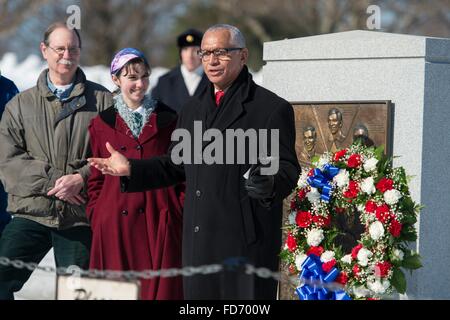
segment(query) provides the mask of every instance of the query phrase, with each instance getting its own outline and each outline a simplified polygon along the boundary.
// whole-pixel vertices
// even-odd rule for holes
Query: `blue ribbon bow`
[[[321,194],[321,199],[325,201],[325,202],[329,202],[331,195],[332,188],[333,188],[329,182],[338,174],[340,169],[336,167],[329,164],[326,164],[322,170],[315,168],[312,176],[307,178],[307,181],[311,187],[317,188]]]
[[[335,266],[327,273],[323,271],[321,262],[319,257],[311,253],[302,264],[302,270],[299,276],[300,279],[304,279],[308,282],[296,288],[296,292],[300,300],[352,300],[344,290],[331,291],[323,286],[324,284],[333,283],[340,272]]]

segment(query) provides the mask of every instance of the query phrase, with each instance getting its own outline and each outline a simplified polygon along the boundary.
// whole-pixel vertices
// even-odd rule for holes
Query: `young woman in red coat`
[[[87,210],[87,215],[90,221],[93,234],[90,265],[91,269],[128,270],[181,268],[181,247],[183,186],[158,189],[144,192],[128,193],[121,193],[119,177],[104,175],[93,167],[88,182],[88,190],[89,200]],[[93,157],[109,157],[107,142],[129,158],[142,159],[166,153],[169,147],[171,134],[175,127],[177,115],[173,110],[146,94],[149,84],[150,68],[144,55],[138,50],[126,47],[117,53],[111,64],[112,81],[120,88],[120,93],[114,97],[114,105],[101,113],[93,119],[89,127]],[[158,278],[147,280],[141,279],[141,299],[182,299],[182,277]]]

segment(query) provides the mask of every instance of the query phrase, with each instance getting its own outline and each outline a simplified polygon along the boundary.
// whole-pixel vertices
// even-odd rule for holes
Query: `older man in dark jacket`
[[[91,233],[85,210],[85,187],[90,170],[85,160],[89,153],[89,137],[87,133],[90,120],[110,105],[112,100],[109,91],[100,85],[86,80],[84,73],[78,66],[82,42],[76,29],[69,29],[65,23],[57,23],[50,26],[45,33],[41,47],[41,51],[49,67],[41,73],[36,86],[16,95],[7,105],[0,124],[0,177],[8,194],[8,210],[14,217],[4,230],[0,243],[0,256],[13,260],[18,259],[26,262],[39,263],[53,246],[57,268],[75,265],[87,270],[89,263]],[[13,293],[19,290],[32,273],[27,268],[17,269],[12,266],[0,265],[0,299],[13,299]]]
[[[183,266],[196,266],[226,262],[252,264],[257,267],[264,267],[274,271],[278,271],[278,256],[281,246],[282,201],[296,185],[300,171],[295,152],[295,129],[293,109],[289,103],[271,92],[255,84],[245,65],[248,55],[243,36],[237,28],[227,25],[216,25],[207,30],[202,41],[200,54],[205,71],[211,83],[199,96],[191,99],[182,110],[175,135],[189,137],[194,141],[183,141],[173,146],[171,155],[144,160],[128,160],[108,145],[111,155],[109,159],[89,159],[90,163],[107,174],[126,176],[122,178],[124,190],[133,191],[145,188],[155,188],[170,185],[185,179],[187,188],[185,202],[183,226]],[[184,291],[186,299],[276,299],[277,283],[272,279],[266,279],[235,273],[227,268],[224,273],[184,277]],[[275,138],[266,148],[262,134],[257,143],[247,141],[241,148],[235,146],[231,149],[232,143],[228,141],[222,156],[209,151],[221,141],[221,134],[239,133],[266,132]],[[278,170],[264,173],[260,162],[267,163],[267,158],[257,161],[251,151],[256,144],[260,146],[259,154],[268,154],[278,165]],[[200,131],[209,130],[209,138],[202,137]],[[186,155],[190,149],[194,151],[193,157]],[[188,147],[180,148],[184,144]]]

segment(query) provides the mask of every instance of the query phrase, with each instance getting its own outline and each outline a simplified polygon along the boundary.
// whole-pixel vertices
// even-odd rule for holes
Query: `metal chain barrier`
[[[343,290],[342,286],[336,283],[321,283],[314,280],[300,279],[296,276],[291,276],[262,267],[257,268],[251,264],[243,263],[246,261],[241,258],[231,258],[227,259],[221,264],[214,264],[198,266],[197,267],[191,266],[184,267],[180,269],[174,268],[155,270],[147,270],[137,271],[131,270],[127,271],[109,270],[99,270],[95,269],[83,270],[75,266],[65,267],[40,266],[36,263],[29,263],[19,260],[11,260],[6,257],[0,257],[0,265],[5,266],[11,266],[18,269],[27,269],[31,271],[38,270],[48,273],[55,273],[58,275],[70,275],[98,279],[123,279],[131,281],[141,279],[150,279],[158,277],[164,277],[162,278],[181,276],[187,277],[199,274],[204,275],[218,273],[224,271],[238,271],[237,267],[241,267],[243,272],[249,275],[254,275],[261,278],[289,283],[295,286],[299,286],[303,284],[325,288],[331,291]]]

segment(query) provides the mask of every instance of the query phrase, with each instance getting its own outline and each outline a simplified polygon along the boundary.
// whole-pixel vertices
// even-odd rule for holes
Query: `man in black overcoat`
[[[240,262],[277,271],[279,267],[279,254],[281,246],[282,201],[296,186],[300,172],[295,150],[295,129],[293,108],[289,103],[275,94],[255,84],[246,66],[248,53],[243,36],[237,28],[229,25],[215,25],[207,30],[202,41],[200,54],[205,71],[211,83],[196,97],[191,98],[180,113],[176,133],[171,139],[187,134],[192,140],[185,139],[173,145],[168,155],[145,160],[128,160],[107,144],[112,157],[105,159],[88,159],[89,163],[106,174],[122,176],[122,190],[129,192],[172,185],[180,181],[186,181],[186,192],[183,223],[183,266],[197,266],[227,262],[225,272],[183,277],[185,299],[276,299],[277,281],[236,272]],[[213,143],[220,142],[217,133],[237,132],[241,129],[245,132],[269,130],[269,143],[259,147],[257,159],[250,153],[254,144],[246,141],[243,147],[227,148],[222,156],[211,151]],[[202,139],[199,129],[203,132],[209,130],[214,139],[204,138],[200,145],[194,140]],[[277,163],[277,171],[269,173],[262,170],[273,163]],[[247,152],[244,161],[238,159],[240,152]],[[212,164],[208,155],[216,156],[216,162]],[[192,148],[179,149],[186,142]],[[258,144],[265,140],[259,136]],[[266,154],[272,158],[259,157]],[[180,153],[184,160],[180,161]]]
[[[208,85],[208,80],[203,70],[202,64],[197,52],[199,50],[203,34],[199,30],[193,29],[189,29],[177,36],[177,45],[179,49],[180,61],[181,63],[159,78],[157,85],[153,88],[151,93],[154,98],[161,101],[179,113],[184,105],[191,96],[197,95]]]

